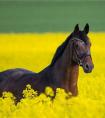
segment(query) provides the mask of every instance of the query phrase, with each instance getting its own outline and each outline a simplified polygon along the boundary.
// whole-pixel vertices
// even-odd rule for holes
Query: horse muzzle
[[[94,65],[92,64],[85,63],[87,64],[83,64],[82,66],[85,73],[89,73],[92,72],[92,71],[94,67]]]

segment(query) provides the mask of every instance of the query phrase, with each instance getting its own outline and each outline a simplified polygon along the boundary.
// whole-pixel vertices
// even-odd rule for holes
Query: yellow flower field
[[[69,96],[64,92],[64,90],[58,88],[57,91],[57,95],[54,101],[52,102],[49,97],[47,97],[44,93],[37,97],[37,93],[33,90],[31,88],[29,84],[26,89],[26,90],[23,91],[24,95],[25,98],[20,101],[16,106],[14,103],[14,97],[9,93],[5,93],[3,94],[3,98],[0,98],[0,118],[95,118],[105,118],[105,33],[90,33],[89,36],[92,43],[92,46],[91,51],[94,64],[95,67],[92,73],[88,74],[85,74],[82,69],[81,67],[80,69],[79,80],[78,82],[79,94],[77,97],[74,97],[67,99],[64,98]],[[53,56],[57,47],[65,40],[69,33],[56,33],[30,34],[26,33],[28,34],[0,34],[0,71],[2,71],[11,68],[25,68],[33,71],[38,72],[44,68],[50,63]],[[53,91],[49,88],[47,87],[45,91],[47,95],[48,94],[53,95]]]

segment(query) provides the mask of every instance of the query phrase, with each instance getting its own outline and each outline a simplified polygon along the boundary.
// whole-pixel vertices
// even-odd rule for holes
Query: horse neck
[[[77,83],[79,71],[79,66],[75,64],[73,64],[72,59],[72,44],[68,44],[63,54],[62,55],[57,61],[54,65],[53,67],[54,79],[57,79],[55,80],[61,83],[61,87],[65,89],[67,92],[71,92],[73,95],[77,94]]]
[[[72,94],[73,96],[74,94],[74,96],[78,94],[78,90],[77,86],[79,71],[79,66],[74,64],[72,64],[70,68],[67,69],[67,74],[65,82],[66,91],[69,92],[73,93]]]

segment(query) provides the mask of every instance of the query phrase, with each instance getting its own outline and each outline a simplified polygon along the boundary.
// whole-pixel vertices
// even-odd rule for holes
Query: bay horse
[[[27,84],[30,84],[32,88],[38,92],[39,94],[43,92],[47,86],[51,87],[54,91],[56,94],[56,88],[63,88],[67,93],[70,92],[72,93],[72,96],[76,96],[78,93],[78,89],[77,85],[78,79],[79,70],[79,66],[83,66],[82,67],[85,73],[90,73],[92,70],[94,66],[93,64],[91,55],[90,50],[91,44],[88,36],[87,35],[89,31],[89,24],[86,24],[83,30],[79,30],[79,25],[77,24],[74,29],[74,30],[60,46],[58,47],[54,56],[51,63],[44,69],[41,72],[37,73],[24,69],[19,68],[6,70],[7,71],[0,72],[0,96],[2,96],[2,92],[6,91],[8,92],[12,92],[15,97],[19,100],[23,97],[22,94],[22,93],[25,88]]]

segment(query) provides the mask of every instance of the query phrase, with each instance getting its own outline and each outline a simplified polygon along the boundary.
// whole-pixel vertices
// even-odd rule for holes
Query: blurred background
[[[78,23],[79,23],[82,28],[87,22],[89,23],[91,27],[91,31],[105,31],[105,0],[0,0],[0,31],[1,33],[6,32],[6,33],[13,32],[68,32],[73,30],[75,24]]]

